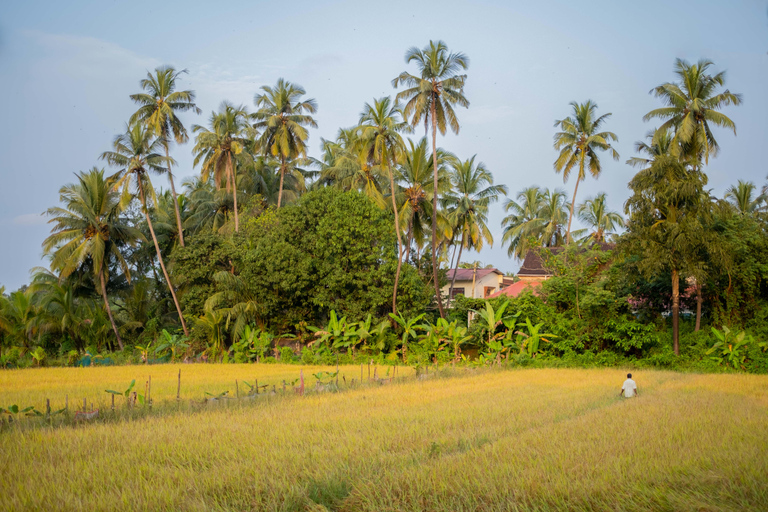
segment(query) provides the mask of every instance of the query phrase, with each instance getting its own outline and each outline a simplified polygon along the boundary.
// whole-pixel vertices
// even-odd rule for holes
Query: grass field
[[[641,397],[625,401],[617,396],[624,374],[617,370],[560,370],[460,371],[443,377],[418,380],[409,375],[388,386],[360,386],[338,393],[274,396],[248,402],[232,400],[215,406],[189,405],[189,399],[200,400],[205,392],[234,391],[235,378],[274,384],[297,377],[297,366],[253,365],[191,365],[182,367],[182,404],[175,404],[177,366],[0,371],[0,404],[38,405],[47,397],[56,408],[65,396],[103,400],[107,404],[106,388],[121,389],[134,377],[142,384],[151,372],[156,408],[147,415],[78,426],[44,427],[38,419],[22,419],[0,433],[0,509],[14,510],[290,510],[394,511],[399,510],[483,511],[487,510],[768,511],[768,377],[749,375],[702,375],[644,371],[636,375]],[[348,380],[359,377],[360,367],[345,367],[342,372]]]

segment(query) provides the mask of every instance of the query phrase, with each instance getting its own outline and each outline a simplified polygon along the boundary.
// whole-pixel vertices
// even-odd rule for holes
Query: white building
[[[485,298],[501,289],[504,282],[504,277],[502,272],[495,268],[488,268],[468,269],[461,268],[447,270],[447,283],[441,290],[443,296],[448,297],[451,284],[455,274],[456,278],[452,292],[451,297],[461,294],[469,298]]]

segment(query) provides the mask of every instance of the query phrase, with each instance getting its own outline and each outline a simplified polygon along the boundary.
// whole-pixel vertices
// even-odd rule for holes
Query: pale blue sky
[[[613,112],[605,128],[618,134],[619,162],[603,157],[604,171],[598,182],[590,178],[579,188],[579,201],[605,190],[612,208],[621,210],[633,170],[623,162],[633,155],[632,144],[654,126],[642,121],[643,114],[660,105],[647,91],[673,78],[674,58],[709,59],[728,72],[728,88],[744,95],[744,106],[725,110],[737,124],[738,136],[720,129],[715,133],[723,151],[707,168],[711,187],[718,196],[739,178],[765,184],[764,146],[768,141],[768,20],[765,1],[697,2],[417,2],[395,1],[376,4],[358,1],[318,2],[112,2],[75,0],[66,2],[14,2],[0,5],[0,155],[0,284],[12,290],[29,281],[29,269],[42,263],[40,246],[49,229],[40,213],[58,202],[58,188],[72,181],[74,172],[104,165],[98,160],[135,108],[127,95],[138,91],[138,82],[147,71],[163,63],[190,70],[180,85],[196,91],[203,116],[185,115],[185,124],[203,124],[223,99],[253,107],[253,96],[261,85],[271,85],[280,77],[302,85],[318,103],[318,130],[311,130],[311,155],[319,156],[319,137],[332,138],[340,127],[354,124],[365,101],[394,93],[389,81],[407,68],[402,56],[410,46],[422,47],[431,39],[443,39],[452,50],[465,52],[471,59],[466,90],[471,108],[459,111],[461,134],[439,138],[438,144],[465,159],[475,154],[514,195],[526,186],[564,187],[571,195],[574,182],[565,183],[552,171],[554,121],[570,114],[569,101],[595,100],[601,113]],[[496,242],[479,257],[507,272],[518,267],[501,246],[501,202],[491,211],[490,222]],[[191,144],[173,149],[179,179],[193,174]],[[162,176],[154,184],[168,187]]]

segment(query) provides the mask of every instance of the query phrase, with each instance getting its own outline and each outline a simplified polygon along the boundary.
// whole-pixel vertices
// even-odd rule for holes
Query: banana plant
[[[366,320],[359,323],[355,335],[363,347],[368,347],[369,341],[373,343],[372,347],[381,350],[384,348],[383,335],[389,327],[389,323],[385,320],[372,327],[372,315],[368,313]],[[353,356],[354,354],[354,346],[353,348]]]
[[[524,340],[520,345],[520,353],[527,352],[528,356],[535,357],[540,351],[540,342],[543,341],[550,344],[550,339],[558,337],[556,335],[549,333],[543,333],[539,332],[544,324],[543,322],[533,325],[529,318],[526,318],[526,327],[528,334],[522,333]]]
[[[0,407],[0,414],[9,414],[9,421],[11,421],[19,415],[22,414],[29,416],[42,416],[43,414],[36,410],[34,406],[30,406],[22,409],[16,404],[6,407]]]
[[[171,361],[175,361],[178,352],[189,347],[189,345],[186,341],[186,337],[176,334],[172,335],[164,328],[161,333],[162,339],[162,343],[156,348],[155,353],[160,354],[164,353],[166,350],[170,350],[171,354]]]
[[[131,394],[136,382],[134,378],[130,383],[125,391],[105,390],[105,392],[115,395],[124,396],[130,405],[131,398]],[[144,395],[136,393],[136,397],[141,404],[145,404],[145,399]]]
[[[403,334],[401,339],[402,343],[403,362],[406,360],[407,347],[408,339],[411,338],[415,339],[418,335],[416,331],[416,323],[426,315],[423,313],[411,319],[405,319],[401,313],[396,314],[390,312],[389,315],[403,330]]]
[[[505,318],[505,312],[510,303],[507,301],[503,302],[497,309],[493,307],[490,301],[486,301],[485,309],[480,311],[474,310],[482,320],[483,326],[483,330],[487,332],[488,342],[492,340],[496,334],[497,328],[504,323],[504,320],[509,318],[508,314]]]
[[[315,327],[307,327],[315,333],[316,340],[309,343],[308,346],[316,345],[320,350],[334,348],[348,348],[350,345],[350,338],[355,331],[356,324],[348,324],[346,316],[339,318],[334,310],[331,310],[330,317],[327,327],[323,329]]]
[[[747,356],[746,349],[753,340],[752,336],[747,336],[745,331],[741,331],[737,334],[733,334],[730,328],[724,325],[721,332],[712,326],[711,330],[718,340],[710,349],[705,352],[708,355],[717,352],[718,354],[709,358],[721,364],[725,361],[725,365],[735,369],[740,368],[744,369],[744,364]],[[764,344],[760,344],[761,348]]]
[[[150,349],[151,351],[152,342],[151,340],[145,345],[136,345],[135,350],[139,351],[142,361],[146,364],[148,364]]]
[[[37,363],[38,367],[42,366],[42,364],[45,360],[46,356],[45,350],[41,347],[38,346],[35,350],[31,352],[31,356]]]

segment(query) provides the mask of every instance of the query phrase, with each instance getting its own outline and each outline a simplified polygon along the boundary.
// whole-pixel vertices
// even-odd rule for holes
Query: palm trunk
[[[232,165],[231,152],[228,156],[229,175],[232,182],[234,203],[235,225],[235,232],[237,233],[239,230],[239,219],[237,199],[237,187],[234,166]]]
[[[181,247],[185,247],[183,232],[178,201],[171,169],[168,146],[167,141],[164,145],[166,154],[168,168],[168,176],[171,188],[174,206],[178,232],[179,236],[179,242]]]
[[[696,300],[697,304],[696,308],[696,312],[695,331],[699,331],[701,326],[702,306],[703,302],[702,289],[702,285],[697,283],[697,295]]]
[[[413,220],[413,216],[409,220],[408,230],[407,243],[404,260],[406,262],[409,260],[412,242],[412,234]]]
[[[282,198],[284,181],[285,167],[285,159],[281,156],[280,179],[277,206],[278,210],[281,206],[281,202]]]
[[[393,172],[391,166],[388,165],[391,191],[391,195],[395,221],[395,227],[398,243],[397,253],[398,257],[398,261],[394,285],[392,304],[392,310],[393,314],[397,314],[396,305],[397,293],[402,264],[403,248],[401,232],[399,225],[399,214],[396,203],[395,192],[395,186]]]
[[[675,355],[679,357],[679,271],[676,269],[672,269],[672,317],[673,339],[673,347]]]
[[[457,260],[456,264],[456,268],[453,269],[454,273],[449,290],[449,302],[450,304],[453,298],[452,292],[454,287],[457,271],[460,264],[460,260],[465,240],[465,233],[466,232],[462,231],[462,236]]]
[[[182,325],[183,331],[185,336],[189,336],[189,332],[186,325],[178,300],[164,263],[159,246],[148,211],[144,190],[140,179],[138,185],[139,187],[140,197],[144,210],[144,212],[156,251],[159,262],[169,289],[171,293],[179,317]]]
[[[571,225],[574,213],[576,197],[579,184],[584,174],[584,154],[582,151],[582,156],[580,162],[580,167],[579,174],[577,177],[577,181],[575,186],[573,198],[570,207],[570,211],[568,224],[566,238],[566,245],[570,244],[571,240]]]
[[[100,284],[102,295],[107,313],[114,332],[116,336],[120,350],[122,351],[124,348],[123,344],[116,325],[113,316],[109,303],[106,291],[106,287],[103,267],[99,275],[100,279]]]
[[[437,214],[438,192],[438,176],[436,146],[436,135],[437,129],[436,125],[434,99],[434,97],[431,107],[432,133],[433,165],[433,208],[432,231],[432,256],[433,278],[438,307],[441,318],[445,318],[445,316],[438,279],[437,254]]]

